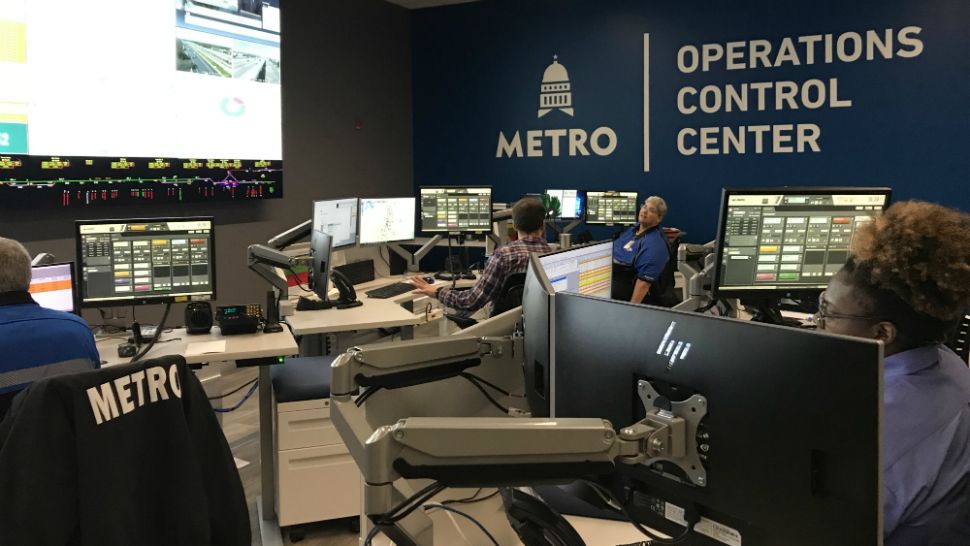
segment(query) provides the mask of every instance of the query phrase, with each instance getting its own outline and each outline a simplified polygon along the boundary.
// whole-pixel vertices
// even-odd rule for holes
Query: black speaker
[[[185,309],[185,325],[187,334],[204,334],[209,333],[213,324],[213,314],[211,306],[208,302],[189,302]]]

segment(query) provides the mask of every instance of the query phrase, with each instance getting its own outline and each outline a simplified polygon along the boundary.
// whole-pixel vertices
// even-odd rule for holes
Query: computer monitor
[[[319,298],[325,305],[328,302],[329,276],[331,261],[332,237],[328,234],[322,231],[314,229],[311,234],[310,251],[310,264],[309,287]]]
[[[549,387],[555,379],[554,369],[555,363],[552,351],[554,334],[552,323],[556,290],[547,275],[538,255],[533,253],[530,257],[523,288],[522,313],[524,344],[524,378],[527,399],[533,417],[547,417],[554,416],[554,407],[553,398],[555,391]]]
[[[610,298],[612,275],[612,241],[606,241],[580,246],[575,246],[567,250],[551,253],[539,257],[539,261],[555,292],[565,291],[606,298]]]
[[[559,199],[560,205],[560,215],[555,219],[570,220],[579,220],[583,219],[585,212],[585,196],[584,192],[574,189],[546,189],[543,194]]]
[[[421,232],[479,233],[492,231],[492,208],[491,187],[483,186],[443,186],[441,187],[420,187],[421,209]]]
[[[743,544],[747,546],[848,546],[881,544],[881,434],[882,346],[872,341],[643,306],[565,293],[555,295],[556,417],[595,417],[608,419],[618,431],[644,418],[645,412],[637,381],[645,379],[660,397],[652,398],[660,406],[690,401],[675,411],[687,418],[688,442],[685,454],[696,458],[693,469],[664,461],[646,465],[618,462],[611,486],[631,498],[627,507],[634,519],[674,537],[682,533],[684,509],[696,508],[702,519],[684,543],[702,545]],[[688,478],[687,471],[703,477],[700,484]],[[690,418],[691,410],[706,414],[698,420]]]
[[[415,200],[412,196],[404,198],[361,198],[359,209],[359,244],[363,245],[412,240],[415,234]]]
[[[540,256],[534,253],[530,258],[523,289],[522,312],[524,339],[524,371],[527,397],[533,416],[540,417],[555,416],[555,359],[554,344],[555,332],[552,327],[555,308],[555,294],[562,292],[571,292],[606,298],[610,297],[612,277],[612,242],[594,243]]]
[[[79,270],[78,283],[81,305],[85,307],[177,302],[214,299],[216,287],[215,260],[215,233],[213,217],[172,217],[170,218],[87,220],[76,221],[75,229],[76,251]]]
[[[42,307],[73,313],[78,313],[77,298],[75,287],[74,264],[72,262],[33,266],[29,290],[32,298]]]
[[[718,229],[715,281],[713,288],[715,297],[760,298],[788,297],[813,301],[847,260],[852,237],[858,227],[870,221],[889,205],[891,188],[827,187],[810,188],[782,187],[778,188],[729,188],[723,190]]]
[[[358,213],[359,206],[358,198],[349,198],[314,201],[313,212],[312,229],[322,231],[329,234],[332,238],[332,249],[335,249],[357,245]]]
[[[621,191],[586,191],[587,212],[586,224],[605,224],[609,225],[633,223],[637,220],[639,208],[637,192]]]

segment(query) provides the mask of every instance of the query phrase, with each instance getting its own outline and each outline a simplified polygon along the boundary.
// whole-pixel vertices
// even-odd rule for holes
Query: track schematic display
[[[262,160],[203,160],[168,158],[145,158],[0,156],[0,205],[58,205],[66,207],[139,201],[158,202],[211,201],[282,198],[282,162]]]
[[[765,290],[784,288],[816,289],[825,287],[830,279],[847,261],[850,242],[856,230],[882,212],[888,201],[888,194],[743,194],[727,196],[726,209],[723,213],[721,268],[718,290]]]
[[[91,3],[56,0],[0,0],[0,207],[72,207],[143,202],[175,204],[185,201],[240,201],[282,197],[281,24],[279,0],[143,0],[111,3],[110,9],[91,9]]]

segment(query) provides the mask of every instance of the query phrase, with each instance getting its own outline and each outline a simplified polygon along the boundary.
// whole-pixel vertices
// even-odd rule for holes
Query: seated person
[[[656,195],[646,199],[639,211],[638,222],[625,230],[615,239],[613,247],[613,278],[612,297],[636,303],[644,303],[651,291],[651,287],[658,282],[669,258],[670,249],[666,234],[660,224],[667,211],[667,206],[664,200]]]
[[[882,217],[858,229],[852,240],[850,259],[819,297],[818,327],[829,332],[883,341],[885,354],[883,444],[884,534],[886,546],[928,544],[935,535],[957,527],[970,490],[970,368],[942,343],[950,326],[959,319],[970,302],[970,215],[929,203],[909,201],[892,205]],[[964,534],[960,544],[970,544],[970,534]]]
[[[78,316],[61,311],[44,308],[35,303],[28,292],[32,274],[31,259],[26,249],[17,241],[0,237],[0,353],[3,357],[0,361],[0,418],[6,413],[14,396],[34,381],[45,377],[94,369],[100,367],[100,358],[90,329],[86,322]]]
[[[485,268],[475,285],[470,290],[453,290],[449,288],[437,288],[416,276],[410,279],[416,288],[415,292],[436,298],[444,305],[454,309],[463,315],[469,315],[487,304],[492,304],[499,296],[506,279],[510,275],[526,271],[530,253],[548,253],[550,248],[545,241],[545,209],[540,201],[534,198],[525,198],[520,200],[513,206],[512,213],[513,225],[518,234],[519,239],[497,249],[488,260]]]

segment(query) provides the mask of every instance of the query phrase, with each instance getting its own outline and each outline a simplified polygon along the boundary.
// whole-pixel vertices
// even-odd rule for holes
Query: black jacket
[[[0,545],[118,545],[250,545],[251,537],[244,491],[228,445],[199,382],[179,355],[37,381],[16,398],[0,427]]]

